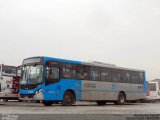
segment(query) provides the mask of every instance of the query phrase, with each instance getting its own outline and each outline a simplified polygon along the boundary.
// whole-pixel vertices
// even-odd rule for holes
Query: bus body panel
[[[106,82],[90,81],[82,81],[83,85],[82,86],[82,98],[80,99],[85,100],[91,100],[89,101],[96,100],[117,100],[118,96],[118,94],[121,90],[122,91],[126,94],[127,100],[134,100],[142,98],[145,98],[144,91],[144,85],[138,84],[132,84],[132,85],[124,83],[118,83]]]
[[[45,86],[44,89],[45,93],[44,91],[44,100],[55,100],[59,101],[63,100],[64,93],[68,90],[70,90],[74,91],[74,92],[76,96],[76,100],[81,100],[81,82],[83,81],[79,80],[66,79],[62,79],[58,82],[50,85]]]
[[[92,81],[82,80],[84,81],[78,80],[72,80],[66,79],[68,80],[63,79],[58,82],[57,83],[45,86],[46,85],[41,85],[36,88],[32,90],[21,90],[20,93],[23,94],[35,94],[37,90],[42,89],[43,97],[43,98],[39,100],[47,100],[62,101],[63,99],[64,93],[68,90],[72,90],[75,92],[76,96],[76,100],[78,101],[82,100],[83,101],[105,100],[117,100],[118,94],[120,91],[124,91],[127,97],[127,100],[134,100],[142,98],[143,95],[144,97],[143,89],[142,90],[143,85],[133,85],[131,85],[135,87],[131,87],[129,84],[119,83],[111,83]],[[136,91],[134,90],[138,88],[140,86],[140,89]]]
[[[145,99],[144,89],[144,85],[142,84],[131,84],[129,85],[128,83],[129,88],[126,92],[127,100],[132,100]],[[123,87],[120,88],[123,90]]]
[[[115,83],[111,83],[103,82],[93,81],[83,80],[82,83],[83,83],[82,86],[82,95],[81,99],[84,100],[92,101],[95,100],[113,100],[117,99],[117,94],[116,90]]]
[[[44,95],[45,91],[43,91],[44,85],[45,84],[40,84],[42,85],[38,85],[36,88],[28,90],[29,89],[20,89],[20,93],[19,98],[22,100],[44,100]],[[37,91],[42,90],[39,92]]]

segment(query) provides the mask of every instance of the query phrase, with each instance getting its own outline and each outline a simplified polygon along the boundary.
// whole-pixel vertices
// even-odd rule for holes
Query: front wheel
[[[50,106],[54,103],[51,101],[42,101],[42,103],[46,106]]]
[[[65,92],[62,103],[62,105],[66,106],[70,106],[74,104],[75,104],[75,97],[73,93],[69,91],[68,91],[66,92]]]
[[[126,97],[124,93],[119,93],[118,98],[118,100],[114,103],[117,105],[121,105],[125,104],[126,100]]]

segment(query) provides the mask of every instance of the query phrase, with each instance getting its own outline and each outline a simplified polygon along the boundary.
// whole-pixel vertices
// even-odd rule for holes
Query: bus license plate
[[[25,98],[26,99],[28,99],[27,95]]]

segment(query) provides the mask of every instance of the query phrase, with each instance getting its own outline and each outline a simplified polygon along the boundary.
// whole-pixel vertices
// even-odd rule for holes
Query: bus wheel
[[[117,105],[123,105],[126,101],[126,97],[124,93],[120,92],[118,96],[118,100],[114,103]]]
[[[51,101],[44,101],[46,100],[42,101],[42,103],[46,106],[50,106],[54,103]]]
[[[65,91],[64,97],[62,103],[62,105],[66,106],[70,106],[74,104],[75,104],[75,97],[73,93],[69,91],[67,91],[66,93]]]
[[[97,105],[102,106],[102,105],[106,105],[106,101],[97,101],[97,103],[96,101]]]

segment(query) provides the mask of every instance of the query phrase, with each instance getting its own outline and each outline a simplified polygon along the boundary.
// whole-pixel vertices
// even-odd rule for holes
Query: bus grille
[[[20,98],[33,98],[34,94],[20,94]]]

